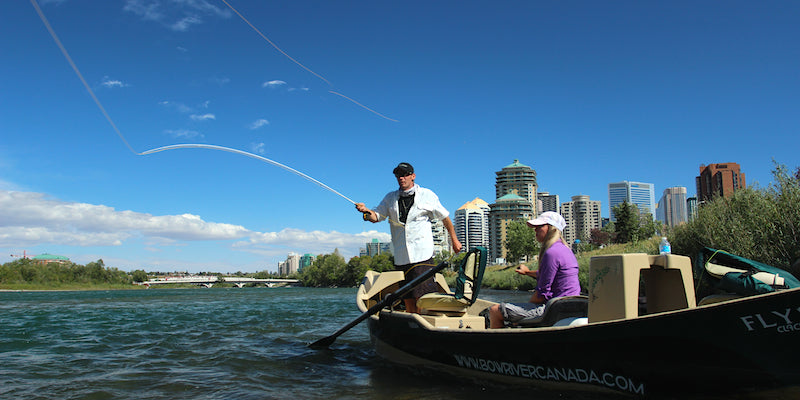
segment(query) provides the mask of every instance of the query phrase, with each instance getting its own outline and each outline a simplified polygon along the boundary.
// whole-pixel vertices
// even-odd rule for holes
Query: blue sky
[[[0,263],[13,260],[12,254],[60,254],[82,264],[102,258],[107,266],[128,270],[247,272],[276,269],[289,252],[323,254],[337,249],[349,259],[371,238],[388,239],[388,224],[364,223],[350,201],[279,167],[240,154],[199,148],[170,150],[148,155],[136,154],[164,146],[188,143],[221,146],[255,154],[303,172],[353,200],[373,206],[396,185],[390,170],[401,160],[415,165],[418,184],[433,189],[451,212],[476,196],[493,203],[495,172],[517,159],[537,171],[540,190],[558,194],[564,202],[579,193],[601,201],[607,217],[608,183],[626,180],[655,183],[657,198],[666,187],[685,186],[692,196],[700,164],[738,162],[750,184],[769,185],[774,160],[791,168],[798,166],[800,86],[800,3],[793,1],[523,1],[287,2],[187,0],[39,1],[40,7],[89,86],[125,140],[113,129],[65,58],[29,0],[0,2],[0,249]]]

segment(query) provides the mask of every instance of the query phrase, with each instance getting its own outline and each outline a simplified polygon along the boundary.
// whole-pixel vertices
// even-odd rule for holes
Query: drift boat
[[[691,261],[687,256],[671,255],[627,254],[593,257],[590,264],[588,296],[574,296],[550,300],[542,317],[499,329],[488,329],[484,310],[496,303],[477,297],[486,261],[486,250],[480,247],[471,250],[459,267],[455,290],[451,291],[441,274],[435,274],[443,292],[423,296],[418,303],[419,315],[396,309],[402,302],[396,301],[367,318],[370,335],[377,354],[395,363],[418,370],[422,368],[482,382],[536,386],[548,390],[573,390],[621,393],[638,397],[648,397],[672,394],[714,394],[774,391],[800,393],[800,282],[783,270],[772,276],[771,287],[792,288],[755,295],[728,294],[710,296],[696,304]],[[404,278],[401,271],[381,272],[368,271],[357,292],[357,305],[365,312],[395,292]],[[724,266],[708,263],[727,274],[752,277],[751,265]],[[647,303],[639,302],[642,291]]]

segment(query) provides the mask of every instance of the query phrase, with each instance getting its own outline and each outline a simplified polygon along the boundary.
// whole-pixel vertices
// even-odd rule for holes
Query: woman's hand
[[[538,278],[538,270],[535,270],[531,271],[525,264],[521,264],[516,268],[516,272],[521,275],[524,275],[529,276],[534,278]]]

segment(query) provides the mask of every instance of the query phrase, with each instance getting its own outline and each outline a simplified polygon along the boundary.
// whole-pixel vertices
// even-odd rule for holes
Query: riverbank
[[[43,291],[92,291],[115,290],[146,290],[145,286],[133,284],[83,283],[64,283],[60,282],[51,284],[37,282],[39,283],[24,283],[0,284],[0,291],[22,292]],[[610,245],[604,248],[585,252],[580,252],[576,255],[579,265],[579,279],[582,287],[587,287],[590,259],[595,256],[602,255],[628,253],[640,253],[657,254],[658,239],[654,237],[648,240],[631,243]],[[535,280],[521,276],[514,271],[517,264],[487,266],[484,277],[482,287],[489,289],[504,290],[519,290],[523,291],[532,290],[535,285]],[[455,279],[455,273],[451,271],[446,276],[447,283],[452,286]],[[199,286],[191,285],[171,285],[170,288],[199,288]],[[224,282],[215,286],[224,287]]]

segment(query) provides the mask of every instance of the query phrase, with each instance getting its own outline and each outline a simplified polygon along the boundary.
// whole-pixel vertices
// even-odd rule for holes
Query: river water
[[[331,334],[360,315],[355,305],[355,288],[213,288],[94,291],[0,292],[0,399],[285,399],[477,399],[494,398],[501,394],[505,398],[584,399],[585,394],[534,392],[530,389],[486,387],[466,381],[443,380],[398,369],[375,355],[369,342],[366,324],[359,325],[340,336],[328,350],[311,350],[306,344]],[[527,293],[491,292],[484,297],[519,300],[527,298]]]

